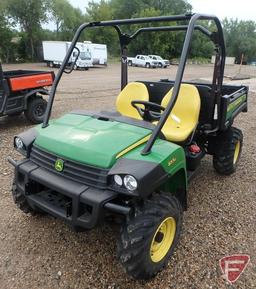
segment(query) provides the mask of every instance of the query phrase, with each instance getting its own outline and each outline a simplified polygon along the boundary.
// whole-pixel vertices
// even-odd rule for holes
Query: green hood
[[[115,121],[107,121],[101,120],[88,116],[72,114],[67,114],[62,117],[51,122],[49,126],[43,129],[38,126],[37,129],[39,134],[35,141],[36,145],[58,156],[80,162],[100,167],[107,168],[111,167],[114,163],[118,154],[130,146],[151,134],[151,131],[147,129]]]

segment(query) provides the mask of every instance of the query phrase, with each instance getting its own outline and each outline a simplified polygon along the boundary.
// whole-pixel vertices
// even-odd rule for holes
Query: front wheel
[[[136,207],[134,216],[128,219],[121,229],[121,237],[117,247],[118,254],[119,258],[127,273],[136,279],[148,279],[154,276],[165,267],[177,244],[180,235],[182,224],[182,208],[179,201],[173,196],[167,193],[154,194],[149,200],[146,200],[143,206]]]
[[[219,144],[222,148],[218,152],[213,154],[213,166],[217,173],[224,175],[229,175],[235,172],[242,150],[243,140],[243,136],[242,131],[234,127],[232,127],[223,134]]]
[[[146,63],[145,67],[148,68],[152,67],[151,66],[150,63]]]
[[[44,116],[46,109],[47,105],[47,101],[40,97],[32,97],[28,102],[27,110],[24,112],[27,119],[34,124],[38,124],[43,122]]]

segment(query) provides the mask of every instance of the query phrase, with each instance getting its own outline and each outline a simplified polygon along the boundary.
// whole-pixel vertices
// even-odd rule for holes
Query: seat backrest
[[[116,103],[116,108],[118,112],[125,116],[131,117],[137,119],[142,119],[136,108],[132,106],[131,102],[135,100],[144,101],[149,101],[149,96],[147,88],[143,83],[135,82],[130,82],[132,83],[128,83],[120,93],[117,98]]]
[[[175,118],[182,124],[189,123],[191,126],[193,123],[194,127],[197,123],[199,118],[200,108],[200,96],[196,86],[189,84],[181,84],[179,94],[175,104],[169,117],[176,119]],[[162,101],[161,104],[163,107],[167,107],[168,104],[172,95],[173,89],[173,87],[165,96]]]
[[[212,90],[210,86],[206,85],[197,85],[197,88],[199,92],[201,100],[201,106],[199,118],[199,123],[202,125],[207,124],[211,124],[213,116],[215,103],[215,99],[212,94]]]
[[[149,100],[152,102],[159,104],[161,104],[161,102],[164,97],[173,86],[174,85],[170,83],[158,82],[160,81],[156,82],[142,81],[143,84],[145,84],[148,90],[149,94]]]

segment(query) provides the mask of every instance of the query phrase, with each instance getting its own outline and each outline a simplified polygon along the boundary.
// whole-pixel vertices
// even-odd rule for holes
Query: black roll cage
[[[150,153],[152,147],[167,119],[171,111],[174,106],[178,96],[191,43],[193,31],[198,30],[200,31],[211,39],[215,46],[216,55],[212,83],[212,95],[215,99],[215,104],[217,107],[217,120],[215,128],[207,132],[212,133],[219,129],[221,119],[220,116],[220,110],[221,90],[223,81],[225,61],[225,48],[223,32],[221,24],[218,18],[214,15],[200,14],[187,14],[185,15],[161,16],[157,17],[141,18],[95,22],[86,23],[81,25],[77,30],[67,53],[55,79],[51,89],[48,103],[42,127],[47,127],[51,113],[53,103],[57,87],[63,73],[71,55],[81,34],[86,28],[107,27],[112,27],[117,31],[119,38],[121,54],[121,90],[125,87],[128,81],[127,64],[127,45],[140,34],[145,32],[160,31],[186,31],[185,38],[179,64],[173,88],[172,96],[166,108],[151,135],[142,152],[142,154],[146,154]],[[171,26],[149,27],[141,28],[131,35],[122,32],[120,26],[125,25],[152,23],[156,23],[158,22],[182,22],[181,25]],[[197,20],[203,20],[214,21],[217,28],[217,32],[212,32],[200,25],[196,25]],[[186,25],[182,24],[185,22],[187,23]]]

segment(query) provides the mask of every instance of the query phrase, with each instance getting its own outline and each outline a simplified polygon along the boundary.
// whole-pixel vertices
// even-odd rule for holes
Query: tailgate
[[[14,91],[19,91],[29,89],[43,87],[52,85],[54,78],[54,74],[51,72],[46,72],[44,73],[36,74],[32,75],[28,75],[16,77],[9,78],[10,85],[11,91],[16,92]]]
[[[241,86],[238,90],[231,94],[222,96],[221,103],[221,114],[222,116],[220,129],[224,129],[228,127],[230,123],[232,123],[235,117],[241,112],[247,112],[247,106],[248,92],[249,88],[246,86]]]

